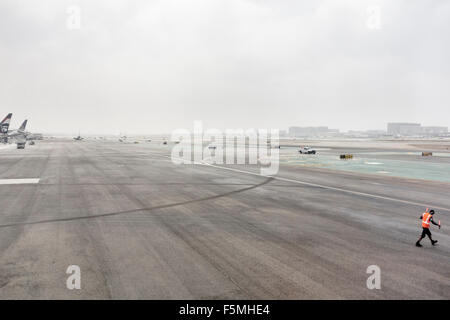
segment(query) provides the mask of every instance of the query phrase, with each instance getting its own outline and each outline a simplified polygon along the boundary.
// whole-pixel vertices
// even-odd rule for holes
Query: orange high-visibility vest
[[[430,220],[432,216],[430,213],[426,212],[424,214],[423,212],[422,219],[422,227],[425,228],[429,228],[430,224]]]

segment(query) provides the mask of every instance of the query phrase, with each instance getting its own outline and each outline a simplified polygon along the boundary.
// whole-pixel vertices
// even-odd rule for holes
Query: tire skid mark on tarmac
[[[92,219],[135,213],[141,211],[150,211],[167,208],[191,204],[192,203],[207,201],[229,196],[251,190],[262,186],[270,182],[274,179],[270,177],[258,184],[252,185],[248,187],[213,196],[185,201],[162,205],[150,207],[145,207],[127,210],[123,211],[92,215],[52,219],[24,222],[6,224],[0,225],[0,228],[5,228],[18,226],[33,225],[40,224],[61,222],[81,220]]]

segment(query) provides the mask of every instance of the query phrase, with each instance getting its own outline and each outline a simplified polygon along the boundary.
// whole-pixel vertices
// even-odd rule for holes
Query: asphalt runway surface
[[[170,159],[171,146],[150,143],[133,144],[93,141],[42,141],[23,150],[0,150],[0,179],[6,182],[0,185],[0,299],[450,299],[450,184],[283,165],[275,177],[261,177],[255,167],[245,166],[174,165]],[[432,247],[428,239],[422,240],[423,248],[413,246],[420,234],[419,217],[426,206],[437,208],[436,220],[442,220],[443,229],[430,228],[439,245]],[[75,264],[81,269],[81,290],[70,290],[66,288],[67,267]],[[381,271],[381,289],[368,289],[366,283],[368,276],[367,267],[377,265]],[[39,183],[9,184],[7,179],[39,179]]]

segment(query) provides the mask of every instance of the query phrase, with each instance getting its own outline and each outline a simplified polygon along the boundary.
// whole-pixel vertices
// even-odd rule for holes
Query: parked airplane
[[[78,136],[73,138],[74,140],[79,141],[83,140],[85,138],[81,137],[80,132]]]
[[[4,134],[8,133],[9,127],[11,121],[12,115],[12,113],[9,113],[2,121],[0,124],[0,130],[2,134]]]
[[[25,120],[19,128],[20,129],[12,130],[8,131],[8,138],[16,138],[21,137],[25,139],[29,133],[25,131],[27,123],[28,120]]]
[[[12,115],[12,113],[9,113],[0,123],[0,139],[2,143],[6,143],[8,139],[8,134],[9,126],[11,121]]]

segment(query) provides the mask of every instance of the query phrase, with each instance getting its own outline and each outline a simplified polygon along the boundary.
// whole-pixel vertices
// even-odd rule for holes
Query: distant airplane
[[[29,120],[25,120],[19,128],[20,129],[12,130],[8,131],[8,138],[16,138],[21,137],[25,139],[26,139],[27,135],[31,134],[30,133],[25,131],[26,129],[27,121]]]
[[[12,115],[12,113],[10,113],[1,121],[0,126],[0,131],[3,135],[4,134],[8,133],[9,127],[11,121]]]
[[[74,140],[79,141],[83,140],[83,137],[81,137],[80,132],[78,136],[73,138]]]
[[[11,121],[12,115],[12,113],[9,113],[0,123],[0,139],[2,143],[7,143],[8,139],[8,134],[9,126]]]

